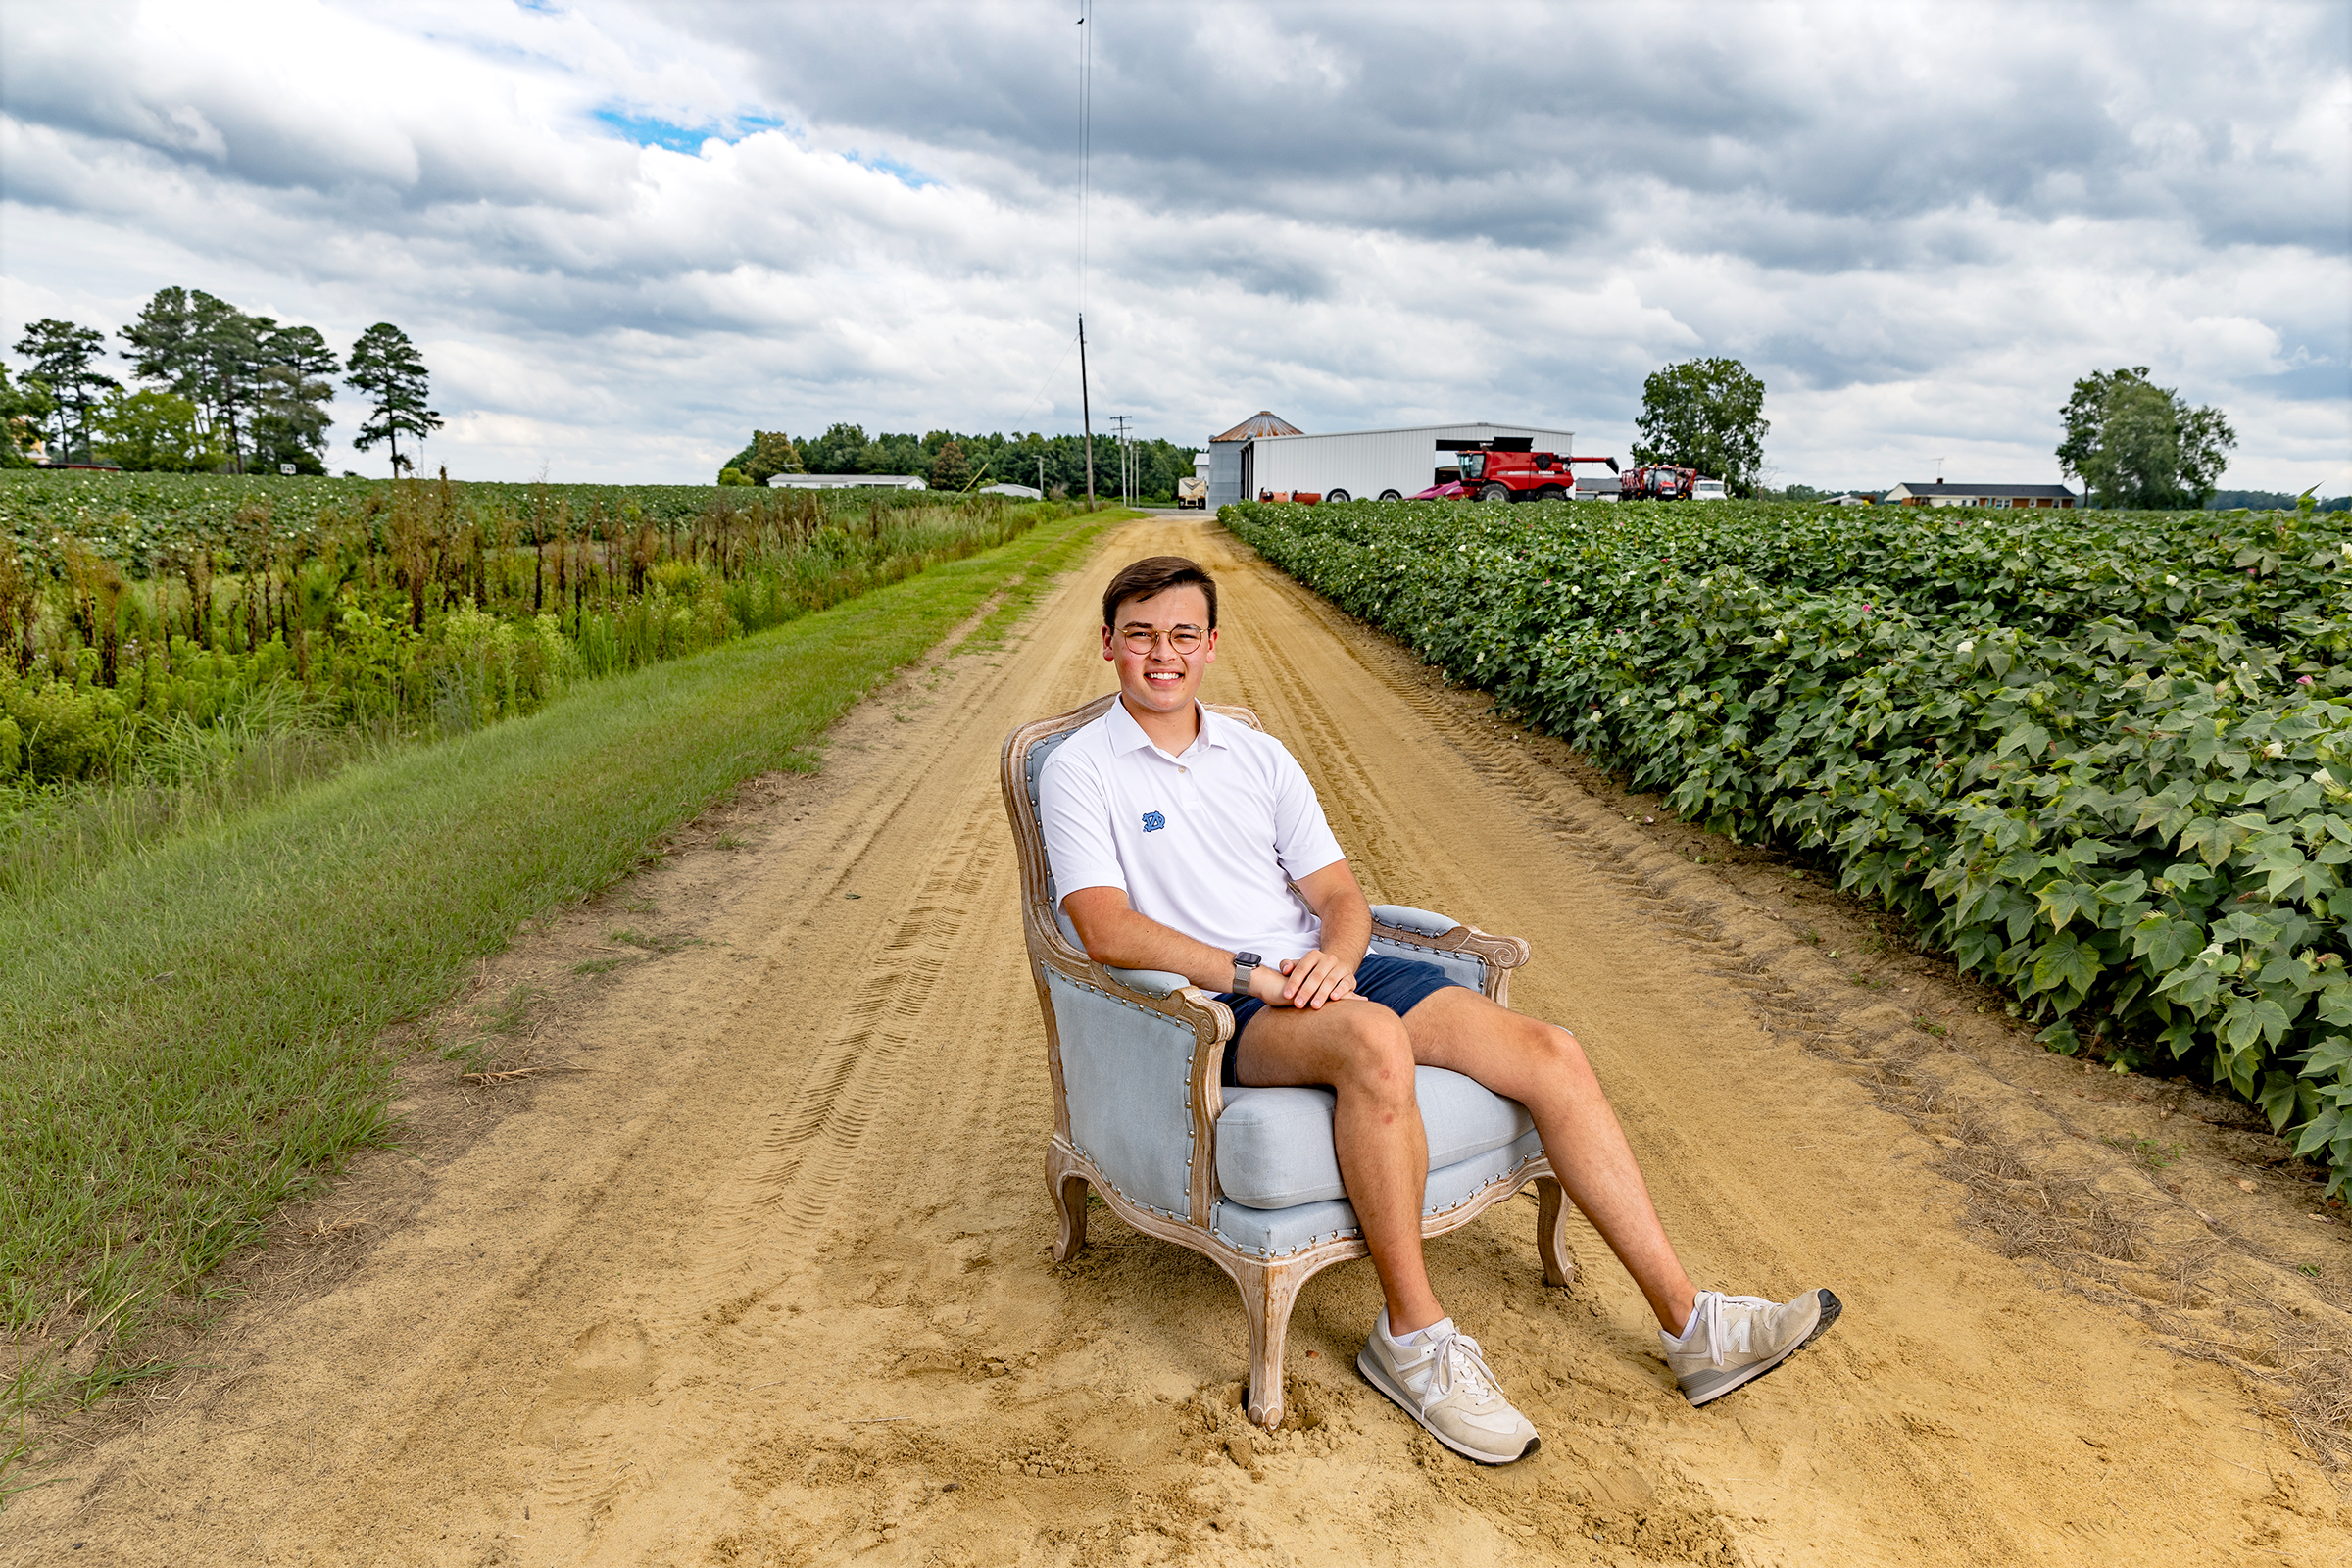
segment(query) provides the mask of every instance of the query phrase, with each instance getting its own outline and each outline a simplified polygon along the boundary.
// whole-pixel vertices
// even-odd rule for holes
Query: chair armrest
[[[1214,1167],[1215,1122],[1222,1110],[1221,1068],[1233,1022],[1231,1009],[1179,974],[1077,962],[1031,949],[1047,1008],[1051,1063],[1057,1093],[1057,1130],[1132,1201],[1176,1220],[1204,1227],[1219,1196]]]
[[[1442,936],[1454,930],[1459,923],[1449,916],[1410,906],[1391,905],[1380,905],[1371,906],[1372,917],[1380,923],[1425,936]]]
[[[1152,998],[1165,998],[1193,984],[1187,977],[1173,972],[1143,969],[1126,969],[1102,964],[1102,971],[1120,985]]]
[[[1373,950],[1392,952],[1398,956],[1426,956],[1466,983],[1470,974],[1463,964],[1476,965],[1478,988],[1499,1004],[1508,1005],[1508,972],[1527,963],[1531,949],[1522,938],[1486,933],[1436,912],[1403,906],[1382,905],[1373,906]]]

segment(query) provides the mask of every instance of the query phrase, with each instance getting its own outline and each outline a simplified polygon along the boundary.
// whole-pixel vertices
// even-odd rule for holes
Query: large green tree
[[[193,401],[169,392],[153,390],[125,392],[119,389],[109,394],[93,421],[97,452],[125,469],[136,471],[210,472],[224,461]]]
[[[277,472],[288,466],[301,473],[323,474],[327,428],[332,421],[325,407],[334,392],[331,379],[342,367],[318,330],[306,326],[277,326],[273,322],[260,335],[253,452],[260,471]]]
[[[346,381],[369,400],[370,413],[354,441],[355,448],[364,452],[382,442],[389,442],[394,478],[414,464],[400,452],[399,437],[405,433],[418,443],[445,423],[439,414],[426,406],[429,395],[429,373],[418,351],[405,333],[391,322],[378,322],[360,334],[348,360]]]
[[[55,410],[56,402],[45,382],[35,375],[25,375],[12,382],[5,366],[0,366],[0,467],[29,467],[34,462],[29,449],[39,439],[47,418]]]
[[[802,471],[802,456],[785,432],[754,430],[752,442],[727,465],[739,470],[747,482],[755,486],[763,485],[775,474]]]
[[[868,438],[860,425],[836,421],[820,436],[805,440],[800,447],[808,472],[814,474],[843,474],[878,471],[867,466],[865,461]]]
[[[2146,366],[2094,373],[2076,382],[2072,396],[2062,412],[2067,437],[2055,451],[2066,474],[2083,480],[2095,505],[2145,509],[2182,509],[2200,507],[2227,467],[2227,451],[2236,445],[2236,436],[2220,411],[2212,407],[2190,408],[2175,390],[2153,386]]]
[[[1639,463],[1687,466],[1724,480],[1732,494],[1752,494],[1762,467],[1762,442],[1771,425],[1762,416],[1765,385],[1737,359],[1709,358],[1669,365],[1652,373],[1643,384],[1643,407],[1638,424],[1640,439],[1631,451]]]
[[[253,446],[252,429],[264,371],[268,364],[265,345],[278,324],[267,318],[257,318],[205,291],[172,286],[156,291],[131,326],[122,329],[137,377],[196,405],[208,438],[240,472]]]
[[[30,324],[13,349],[32,362],[30,373],[45,384],[54,398],[62,460],[72,462],[76,451],[87,455],[90,414],[104,391],[119,387],[121,382],[95,368],[96,360],[105,353],[105,332],[57,318],[43,318]]]

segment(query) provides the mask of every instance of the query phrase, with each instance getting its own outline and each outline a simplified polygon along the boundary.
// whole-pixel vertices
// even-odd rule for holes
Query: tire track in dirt
[[[1971,1191],[1932,1169],[1945,1149],[1881,1106],[1956,1069],[1895,1054],[1900,1009],[1854,997],[1780,923],[1640,835],[1536,748],[1202,522],[1128,526],[1003,649],[937,662],[845,721],[817,780],[788,780],[731,819],[758,847],[678,855],[602,908],[518,947],[489,983],[559,972],[627,919],[681,945],[607,978],[570,981],[553,1030],[589,1072],[537,1081],[477,1146],[435,1169],[417,1217],[336,1289],[270,1320],[231,1319],[203,1379],[0,1518],[0,1557],[12,1562],[836,1563],[1423,1562],[1436,1543],[1460,1563],[2321,1563],[2340,1541],[2335,1498],[2221,1369],[2167,1357],[2147,1329],[1999,1257],[1965,1216]],[[1051,1109],[994,760],[1006,729],[1102,691],[1093,600],[1117,563],[1164,548],[1196,553],[1221,573],[1227,635],[1207,695],[1250,704],[1301,756],[1374,896],[1445,909],[1535,943],[1514,1000],[1577,1028],[1605,1075],[1694,1272],[1740,1289],[1834,1283],[1852,1304],[1838,1333],[1748,1393],[1697,1413],[1674,1396],[1633,1289],[1583,1226],[1575,1292],[1539,1285],[1532,1203],[1509,1203],[1432,1247],[1433,1274],[1547,1439],[1535,1460],[1490,1472],[1444,1455],[1353,1377],[1351,1359],[1378,1300],[1360,1264],[1320,1276],[1295,1318],[1287,1430],[1252,1433],[1236,1408],[1246,1342],[1234,1291],[1209,1264],[1099,1217],[1089,1249],[1056,1268],[1040,1168]]]

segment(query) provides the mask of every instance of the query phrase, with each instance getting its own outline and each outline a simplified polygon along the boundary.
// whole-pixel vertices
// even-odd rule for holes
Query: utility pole
[[[1120,485],[1123,506],[1132,506],[1134,501],[1129,466],[1131,448],[1128,437],[1128,428],[1132,416],[1117,416],[1111,420],[1117,428],[1116,434],[1120,464]]]
[[[1087,477],[1088,508],[1090,512],[1096,508],[1096,491],[1091,433],[1091,396],[1088,386],[1085,338],[1082,312],[1078,318],[1078,333],[1082,379],[1082,418],[1084,433],[1084,450]]]

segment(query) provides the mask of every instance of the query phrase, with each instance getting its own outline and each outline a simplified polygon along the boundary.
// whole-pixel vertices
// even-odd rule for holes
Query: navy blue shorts
[[[1436,991],[1461,985],[1434,963],[1367,953],[1355,973],[1355,994],[1389,1008],[1400,1018]],[[1236,1071],[1240,1039],[1253,1016],[1267,1004],[1260,1000],[1241,994],[1226,993],[1216,997],[1234,1010],[1235,1024],[1232,1038],[1227,1042],[1220,1079],[1225,1087],[1242,1087]]]

